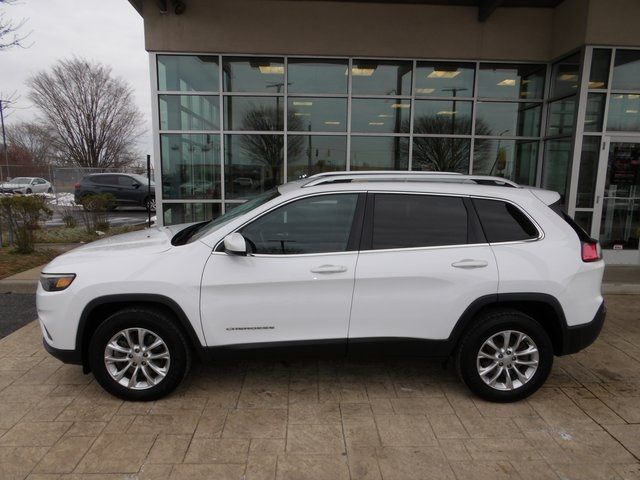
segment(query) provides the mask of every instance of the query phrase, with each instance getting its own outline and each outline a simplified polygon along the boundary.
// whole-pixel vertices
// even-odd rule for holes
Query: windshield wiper
[[[171,243],[172,245],[177,246],[186,244],[191,237],[198,231],[211,221],[205,221],[190,226],[180,231],[172,238]]]

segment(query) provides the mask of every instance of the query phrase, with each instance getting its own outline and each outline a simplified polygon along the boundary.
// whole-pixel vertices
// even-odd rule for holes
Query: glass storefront
[[[500,176],[534,186],[542,152],[542,122],[547,64],[353,59],[157,54],[157,122],[162,183],[163,220],[165,224],[208,219],[278,184],[326,171],[380,169],[470,172]],[[558,128],[565,128],[559,112]]]

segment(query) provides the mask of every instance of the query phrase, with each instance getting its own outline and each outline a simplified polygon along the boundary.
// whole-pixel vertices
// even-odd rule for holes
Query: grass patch
[[[38,250],[30,254],[22,254],[14,253],[12,248],[0,248],[0,279],[29,269],[49,262],[60,253],[49,249]]]

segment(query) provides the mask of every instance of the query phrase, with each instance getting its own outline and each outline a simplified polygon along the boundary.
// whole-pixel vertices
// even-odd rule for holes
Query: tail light
[[[81,185],[80,183],[76,183],[74,186],[75,189],[80,189]]]
[[[600,247],[599,242],[595,241],[590,241],[588,242],[582,242],[582,251],[581,249],[582,260],[585,262],[592,262],[597,261],[601,259],[601,251]]]

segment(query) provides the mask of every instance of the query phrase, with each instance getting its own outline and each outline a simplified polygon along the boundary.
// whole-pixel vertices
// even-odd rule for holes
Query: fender
[[[83,345],[83,341],[89,320],[91,315],[97,308],[112,304],[126,304],[143,303],[161,305],[169,309],[176,317],[181,327],[182,327],[200,360],[205,360],[206,356],[205,351],[196,332],[188,318],[181,307],[172,299],[163,295],[153,294],[115,294],[95,298],[86,305],[80,317],[76,338],[76,351],[81,352],[82,358],[82,363],[86,370],[86,355],[85,353],[87,345]]]

